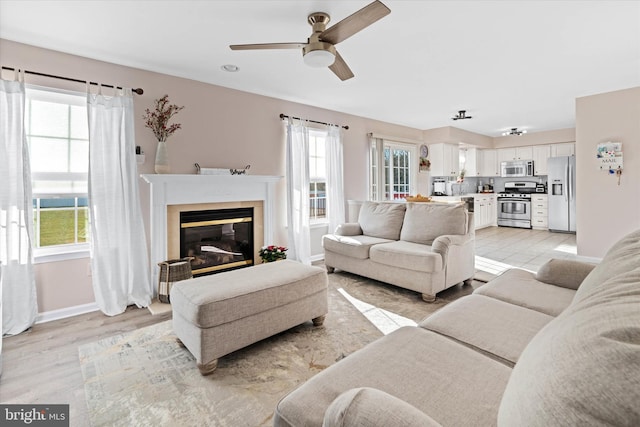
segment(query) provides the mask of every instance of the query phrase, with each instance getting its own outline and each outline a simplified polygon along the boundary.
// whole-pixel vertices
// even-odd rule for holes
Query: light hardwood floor
[[[21,334],[3,339],[2,355],[3,359],[3,371],[0,380],[0,403],[42,404],[70,404],[70,426],[88,426],[89,422],[84,390],[84,384],[80,368],[78,349],[80,345],[154,324],[171,318],[171,312],[162,315],[152,316],[148,310],[130,307],[122,315],[111,317],[106,316],[100,312],[95,312],[56,321],[34,325],[31,329]]]
[[[3,372],[0,378],[0,403],[41,403],[45,404],[70,403],[71,426],[84,426],[89,425],[84,389],[77,348],[81,345],[171,319],[171,313],[152,316],[148,310],[130,307],[123,315],[108,317],[99,312],[95,312],[61,320],[36,325],[28,331],[17,336],[4,338],[2,351],[3,363]],[[491,227],[476,231],[477,267],[488,266],[495,273],[512,266],[534,270],[550,258],[575,258],[575,235],[509,228]]]

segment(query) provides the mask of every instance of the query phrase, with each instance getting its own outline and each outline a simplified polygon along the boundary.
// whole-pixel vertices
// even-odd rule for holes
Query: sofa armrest
[[[324,415],[323,427],[341,427],[348,426],[371,427],[401,426],[412,427],[435,427],[442,426],[426,414],[408,403],[387,393],[377,389],[364,387],[366,388],[356,388],[348,390],[337,397],[328,408]]]
[[[363,233],[362,229],[358,223],[344,223],[337,226],[334,234],[342,236],[349,236],[362,235]]]
[[[536,280],[549,284],[570,289],[577,290],[580,285],[589,273],[595,268],[594,264],[572,260],[552,259],[539,268],[535,276]]]
[[[444,262],[446,262],[449,250],[453,246],[463,246],[469,244],[474,245],[475,235],[472,233],[469,234],[461,235],[446,235],[440,236],[435,239],[432,244],[432,250],[437,253],[441,254]]]

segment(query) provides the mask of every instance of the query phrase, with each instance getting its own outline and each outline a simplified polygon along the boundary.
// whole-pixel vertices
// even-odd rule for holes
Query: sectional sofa
[[[414,327],[405,327],[375,341],[321,372],[283,398],[275,408],[274,427],[311,426],[493,426],[640,426],[640,229],[618,241],[597,266],[576,261],[551,260],[535,274],[524,270],[512,269],[477,289],[471,294],[447,305]]]
[[[462,282],[470,283],[475,273],[475,238],[473,215],[467,212],[464,204],[432,203],[365,202],[359,211],[358,222],[341,224],[334,233],[323,236],[324,261],[328,271],[333,272],[335,268],[419,292],[425,301],[433,302],[438,292]]]

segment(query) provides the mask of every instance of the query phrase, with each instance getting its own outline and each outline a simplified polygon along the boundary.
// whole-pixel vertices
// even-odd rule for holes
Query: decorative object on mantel
[[[244,175],[250,167],[250,165],[247,165],[243,168],[245,169],[230,169],[231,176],[232,175]]]
[[[196,174],[199,175],[245,175],[247,171],[250,167],[250,165],[246,165],[243,169],[238,169],[216,168],[205,168],[201,167],[198,163],[195,163],[196,170]]]
[[[154,110],[146,109],[143,117],[145,121],[145,126],[151,129],[158,140],[158,144],[156,152],[155,167],[155,172],[159,174],[170,173],[169,161],[166,144],[167,138],[180,128],[182,124],[176,123],[169,125],[169,120],[181,110],[185,107],[173,104],[169,104],[168,94],[154,101],[155,105]]]
[[[259,254],[263,262],[272,262],[285,259],[287,258],[286,252],[287,248],[281,246],[269,245],[270,246],[265,246],[260,249]]]

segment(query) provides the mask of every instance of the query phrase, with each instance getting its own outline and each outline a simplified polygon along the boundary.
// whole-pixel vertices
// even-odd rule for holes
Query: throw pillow
[[[640,426],[640,320],[640,268],[616,276],[600,285],[597,291],[578,301],[574,301],[566,310],[541,330],[526,347],[514,369],[504,393],[499,410],[498,426],[588,426],[595,425]]]
[[[360,210],[358,222],[364,235],[391,240],[398,240],[405,213],[405,204],[401,203],[385,202],[364,202]]]
[[[405,218],[400,235],[401,240],[420,244],[431,245],[436,238],[443,235],[464,235],[467,231],[468,216],[464,204],[413,203],[407,203]]]

